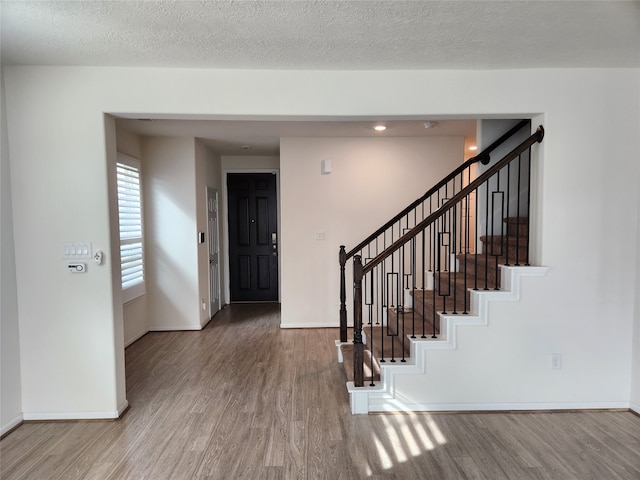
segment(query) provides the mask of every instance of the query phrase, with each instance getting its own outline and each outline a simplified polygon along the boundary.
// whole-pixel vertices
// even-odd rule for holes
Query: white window
[[[116,167],[117,176],[121,266],[121,276],[123,295],[123,302],[131,301],[145,293],[144,274],[143,224],[142,217],[142,193],[140,164],[139,160],[119,153]]]

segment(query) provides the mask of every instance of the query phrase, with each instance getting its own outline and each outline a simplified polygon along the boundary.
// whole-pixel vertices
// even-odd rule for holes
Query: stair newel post
[[[359,387],[364,386],[364,347],[362,333],[362,290],[363,268],[360,254],[354,257],[354,291],[353,295],[354,305],[354,369],[354,386]]]
[[[347,258],[345,246],[341,244],[339,253],[340,275],[340,342],[347,342],[347,321],[346,298],[346,289],[345,270]]]

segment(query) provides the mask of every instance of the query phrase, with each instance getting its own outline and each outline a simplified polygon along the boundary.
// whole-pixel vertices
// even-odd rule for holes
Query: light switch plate
[[[62,258],[69,259],[87,259],[92,258],[92,251],[91,242],[64,242],[62,249]]]

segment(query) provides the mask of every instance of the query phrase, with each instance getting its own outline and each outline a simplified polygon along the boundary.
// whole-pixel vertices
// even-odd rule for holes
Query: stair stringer
[[[471,302],[469,314],[438,314],[440,318],[441,334],[436,338],[413,338],[407,336],[410,343],[410,357],[406,362],[399,364],[381,364],[381,380],[374,386],[355,387],[353,382],[347,382],[352,414],[367,414],[371,412],[393,412],[414,411],[413,407],[397,397],[395,390],[395,376],[406,374],[425,374],[427,370],[426,355],[428,351],[457,349],[457,327],[476,326],[489,326],[489,303],[495,301],[518,301],[520,297],[520,278],[525,277],[540,277],[546,275],[549,267],[529,266],[501,266],[501,290],[477,290],[469,289]]]

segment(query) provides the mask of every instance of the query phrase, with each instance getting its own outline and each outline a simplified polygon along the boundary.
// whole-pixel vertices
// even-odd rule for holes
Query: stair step
[[[516,236],[518,235],[528,237],[529,225],[529,221],[528,217],[510,217],[503,220],[507,227],[507,235],[512,236]]]
[[[375,356],[372,357],[370,350],[365,345],[364,356],[364,378],[365,386],[372,382],[376,382],[380,380],[380,366]],[[341,346],[343,358],[343,367],[348,381],[354,382],[354,344],[345,344]]]
[[[524,248],[528,248],[528,240],[526,236],[519,236],[496,235],[492,236],[481,236],[480,239],[483,243],[483,247],[488,246],[496,248],[507,246],[511,247]],[[499,254],[499,252],[493,252],[493,254]]]
[[[455,291],[455,295],[459,296],[467,293],[468,289],[472,288],[485,289],[493,289],[499,286],[499,281],[500,271],[494,259],[492,266],[490,263],[478,264],[479,269],[477,278],[474,276],[475,272],[475,264],[472,266],[468,266],[465,272],[463,264],[458,272],[439,272],[435,274],[434,285],[436,292],[436,296],[443,295],[453,296]],[[485,285],[485,276],[487,280]]]
[[[491,246],[482,253],[477,254],[471,253],[463,253],[455,255],[458,261],[458,273],[466,273],[471,279],[477,270],[479,275],[484,276],[486,274],[495,278],[495,274],[499,272],[499,268],[495,268],[500,265],[508,265],[525,264],[528,251],[527,245],[519,245],[517,250],[515,246],[510,246],[501,250],[499,246],[494,247],[494,253],[503,253],[503,255],[491,255]],[[513,243],[513,240],[508,241]]]
[[[410,354],[410,342],[406,337],[411,334],[410,325],[407,329],[407,318],[405,318],[404,335],[401,321],[398,326],[398,332],[395,331],[395,317],[388,321],[389,325],[384,327],[374,326],[372,330],[371,326],[366,326],[365,330],[367,337],[367,348],[372,349],[375,357],[381,361],[389,361],[394,360],[399,361],[403,358],[409,358]],[[390,317],[395,315],[390,308],[389,315]],[[388,332],[392,333],[389,336]]]
[[[442,296],[436,295],[435,300],[435,312],[439,312],[451,314],[461,314],[470,310],[470,294],[468,290],[464,292],[456,292],[455,299],[453,294],[449,296]],[[414,293],[414,299],[413,310],[421,316],[424,306],[425,320],[429,325],[433,325],[434,299],[433,290],[416,290]],[[435,319],[437,331],[439,328],[439,319],[437,316]]]
[[[511,264],[520,263],[525,263],[527,258],[528,250],[528,241],[527,237],[521,236],[481,236],[480,239],[483,245],[483,252],[489,253],[489,256],[497,256],[502,257]]]
[[[373,380],[375,382],[380,380],[380,363],[387,364],[404,363],[410,356],[410,341],[404,335],[404,349],[403,346],[403,341],[400,335],[390,337],[386,335],[382,341],[382,330],[387,328],[383,327],[374,326],[372,330],[370,326],[365,326],[364,329],[367,336],[367,343],[364,349],[364,380],[366,385]],[[343,344],[341,348],[343,356],[343,367],[348,381],[353,381],[354,377],[354,366],[353,362],[354,344]],[[371,349],[373,349],[373,356]]]
[[[402,333],[402,322],[404,322],[404,334],[409,335],[422,336],[423,330],[423,319],[424,321],[424,332],[425,336],[433,334],[433,310],[430,308],[424,308],[424,318],[422,312],[422,303],[417,308],[409,309],[405,309],[403,315],[399,314],[395,309],[389,309],[388,314],[388,323],[390,329],[395,330],[395,325],[399,324],[399,329]],[[410,345],[405,342],[405,346],[406,356],[410,356]],[[439,317],[436,316],[436,334],[439,334]]]

